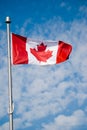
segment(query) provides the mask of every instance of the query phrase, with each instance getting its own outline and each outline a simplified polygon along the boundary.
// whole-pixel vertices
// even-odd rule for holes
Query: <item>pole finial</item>
[[[6,18],[6,23],[11,23],[10,17],[8,15]]]

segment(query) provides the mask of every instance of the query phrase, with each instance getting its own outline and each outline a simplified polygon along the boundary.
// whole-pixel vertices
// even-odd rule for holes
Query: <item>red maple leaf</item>
[[[41,61],[46,62],[47,62],[47,61],[51,56],[52,58],[52,52],[54,51],[47,50],[46,52],[47,45],[44,45],[44,43],[39,44],[41,45],[37,45],[37,51],[34,47],[33,49],[31,48],[30,47],[30,51],[36,58],[38,60],[41,62]]]
[[[37,45],[37,49],[39,52],[47,50],[46,49],[47,45],[44,45],[43,41],[40,45]]]

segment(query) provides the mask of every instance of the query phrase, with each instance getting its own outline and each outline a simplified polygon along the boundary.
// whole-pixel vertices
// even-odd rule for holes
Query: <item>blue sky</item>
[[[26,65],[12,66],[12,76],[13,90],[14,112],[14,130],[65,130],[87,130],[87,0],[46,0],[42,1],[38,0],[20,0],[22,1],[16,0],[15,1],[9,0],[1,0],[0,3],[0,130],[8,130],[9,128],[8,104],[8,85],[7,50],[6,27],[5,20],[6,16],[10,16],[12,22],[11,25],[11,32],[13,32],[25,36],[37,39],[54,40],[61,40],[72,44],[73,50],[69,60],[63,63],[56,65],[42,67],[33,65]]]

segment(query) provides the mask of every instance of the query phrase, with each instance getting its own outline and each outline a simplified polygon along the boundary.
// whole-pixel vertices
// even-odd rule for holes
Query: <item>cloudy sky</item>
[[[11,20],[11,31],[20,35],[37,39],[54,40],[61,40],[71,44],[73,46],[73,50],[68,61],[57,65],[47,66],[42,67],[33,65],[24,65],[12,66],[12,75],[13,91],[14,113],[14,130],[74,130],[87,130],[87,0],[42,0],[44,1],[38,0],[14,0],[16,1],[8,0],[1,0],[0,3],[0,130],[9,130],[8,102],[8,73],[7,50],[7,46],[6,27],[5,20],[6,16],[10,16]]]

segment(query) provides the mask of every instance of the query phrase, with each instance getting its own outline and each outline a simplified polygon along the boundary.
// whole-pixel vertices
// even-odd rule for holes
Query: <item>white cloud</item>
[[[60,5],[61,7],[65,7],[66,5],[65,1],[64,3],[63,1]]]
[[[47,124],[43,124],[43,130],[54,130],[52,129],[56,130],[60,129],[61,130],[67,129],[68,130],[72,130],[74,127],[74,129],[80,127],[81,126],[85,126],[83,125],[87,124],[87,118],[85,114],[82,110],[76,110],[76,112],[75,110],[73,114],[68,116],[62,115],[57,116],[54,120],[54,122]]]
[[[4,124],[0,126],[0,130],[8,130],[9,128],[9,123],[7,122],[8,123],[4,123]]]
[[[87,6],[86,5],[82,5],[82,7],[81,5],[79,9],[80,13],[83,13],[83,16],[84,14],[86,18],[87,16]]]
[[[0,80],[0,85],[1,83],[0,88],[0,107],[1,105],[0,112],[0,117],[1,119],[4,115],[5,117],[5,115],[7,111],[8,97],[8,88],[7,75],[7,68],[3,67],[0,69],[0,75],[1,73]]]
[[[64,1],[60,3],[60,7],[62,8],[66,8],[68,10],[72,9],[71,8],[71,6],[66,3],[68,2],[64,2]]]

